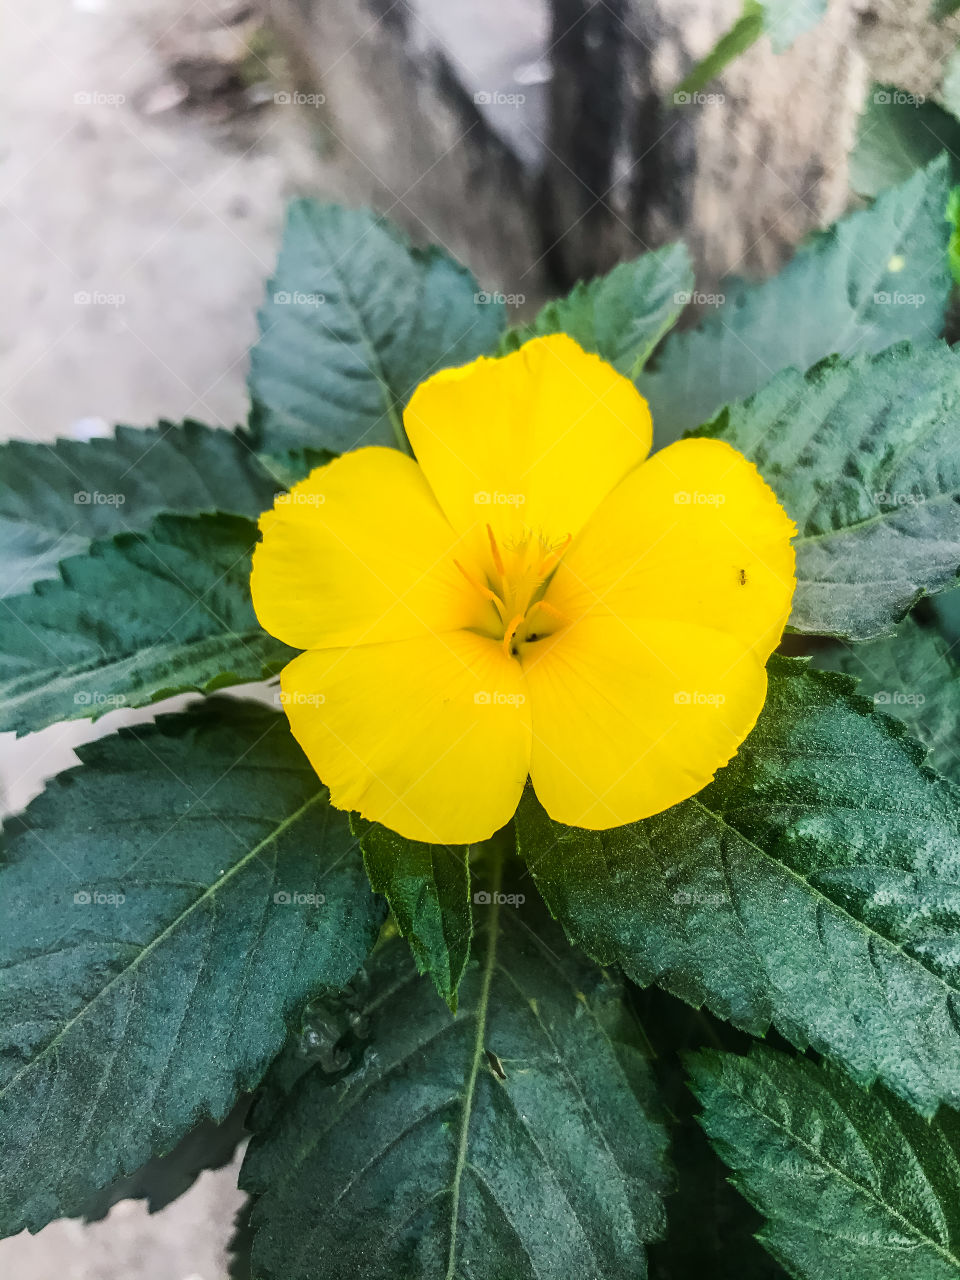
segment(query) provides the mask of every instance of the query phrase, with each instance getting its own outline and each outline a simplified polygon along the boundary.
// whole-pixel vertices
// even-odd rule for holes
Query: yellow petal
[[[520,664],[506,657],[499,643],[465,631],[350,649],[310,652],[299,656],[285,668],[281,678],[284,705],[293,733],[322,781],[329,787],[333,804],[381,823],[411,839],[443,844],[470,843],[486,839],[513,817],[528,771],[530,744],[529,711]]]
[[[487,610],[454,564],[460,542],[441,512],[416,462],[394,449],[372,447],[351,452],[314,471],[260,518],[263,541],[254,552],[251,585],[254,607],[262,627],[297,649],[375,643],[478,625]]]
[[[652,815],[698,792],[732,756],[755,722],[765,699],[766,677],[762,659],[739,639],[706,627],[654,620],[632,625],[611,616],[592,616],[528,648],[524,661],[533,730],[530,774],[536,793],[550,816],[561,823],[604,830]]]
[[[499,359],[481,358],[465,367],[440,371],[417,388],[404,414],[404,424],[415,453],[438,500],[456,530],[473,531],[475,559],[486,565],[490,555],[485,526],[489,523],[501,547],[511,547],[534,533],[550,546],[577,532],[609,490],[647,455],[652,440],[649,408],[632,383],[595,355],[587,353],[565,334],[531,340],[515,353]]]
[[[638,623],[658,619],[686,622],[738,637],[765,661],[780,640],[795,586],[794,553],[789,540],[796,529],[753,465],[729,445],[716,440],[688,439],[662,450],[627,477],[606,499],[564,557],[549,588],[548,599],[566,618],[612,615]]]

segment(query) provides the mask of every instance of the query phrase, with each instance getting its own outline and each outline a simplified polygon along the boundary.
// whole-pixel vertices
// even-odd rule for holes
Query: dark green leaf
[[[538,886],[573,941],[603,963],[617,962],[641,985],[657,980],[665,989],[758,1035],[772,1023],[791,1043],[832,1054],[863,1083],[879,1077],[928,1114],[942,1101],[960,1102],[960,890],[960,812],[958,790],[922,765],[924,752],[899,721],[875,714],[847,677],[808,669],[803,662],[773,657],[767,703],[756,726],[731,763],[696,797],[649,819],[609,831],[586,831],[553,824],[528,791],[517,815],[519,842]]]
[[[259,706],[215,699],[190,711],[78,748],[84,767],[67,771],[4,830],[0,894],[6,908],[0,962],[9,979],[0,998],[0,1206],[0,1231],[6,1235],[80,1212],[92,1193],[170,1148],[204,1116],[221,1121],[242,1091],[253,1089],[284,1041],[286,1020],[323,984],[342,987],[362,962],[382,922],[382,906],[369,890],[346,816],[335,811],[280,715]]]
[[[956,161],[949,158],[960,154],[960,122],[933,102],[917,102],[916,97],[892,85],[872,84],[859,121],[856,145],[849,160],[851,188],[863,196],[875,197],[888,188],[904,181],[946,150],[953,180],[958,176]]]
[[[754,1238],[763,1220],[729,1184],[729,1172],[712,1149],[695,1115],[698,1109],[689,1088],[683,1056],[696,1049],[721,1047],[742,1053],[751,1046],[750,1038],[704,1011],[693,1009],[653,986],[642,991],[631,988],[632,1001],[652,1050],[652,1065],[670,1129],[670,1157],[676,1172],[674,1188],[665,1201],[667,1228],[665,1237],[652,1245],[649,1252],[650,1280],[690,1280],[699,1276],[707,1280],[786,1280],[786,1274]]]
[[[374,955],[369,1010],[372,1049],[358,1072],[331,1089],[312,1071],[299,1080],[283,1113],[250,1145],[240,1185],[255,1195],[253,1274],[295,1280],[443,1279],[469,1276],[473,1280],[570,1280],[571,1276],[610,1280],[645,1275],[644,1246],[661,1229],[664,1140],[639,1034],[617,981],[574,956],[560,934],[530,910],[495,902],[481,910],[473,963],[461,983],[458,1017],[417,976],[404,944],[396,939]]]
[[[940,343],[915,350],[905,343],[874,357],[826,361],[806,374],[788,370],[746,402],[730,406],[700,433],[726,440],[753,460],[797,525],[797,588],[789,625],[797,631],[861,639],[890,632],[920,596],[955,585],[960,564],[960,461],[956,425],[960,417],[960,352]]]
[[[291,204],[275,278],[269,283],[267,303],[260,313],[261,336],[251,355],[252,430],[259,448],[270,455],[304,447],[338,453],[364,445],[407,446],[401,419],[402,409],[417,384],[440,368],[462,364],[495,350],[504,322],[503,307],[479,288],[470,273],[437,248],[410,248],[397,229],[368,212],[300,200]]]
[[[373,889],[387,898],[400,930],[409,942],[420,973],[430,972],[439,993],[456,1013],[457,989],[470,955],[472,924],[468,846],[448,846],[411,841],[379,824],[369,823],[354,815],[351,825],[361,841],[365,866]]]
[[[710,51],[684,78],[677,86],[673,96],[674,104],[682,106],[688,105],[691,96],[701,91],[724,70],[729,63],[747,51],[760,38],[764,30],[764,7],[760,0],[744,0],[740,15],[729,30],[722,35]]]
[[[668,335],[653,368],[644,372],[638,384],[651,403],[658,444],[665,444],[710,419],[722,406],[752,394],[780,370],[789,367],[805,369],[832,353],[876,352],[902,339],[931,339],[941,332],[950,284],[946,255],[948,228],[944,219],[949,187],[947,164],[941,159],[883,196],[870,208],[843,219],[804,246],[777,277],[757,285],[732,280],[721,287],[726,299],[720,310],[697,329]],[[883,299],[897,296],[915,300],[898,304]]]
[[[506,331],[502,345],[503,351],[513,351],[532,337],[565,332],[586,350],[598,354],[627,377],[636,377],[652,351],[691,299],[694,282],[688,252],[682,243],[642,255],[587,283],[580,281],[566,298],[549,302],[529,324]]]
[[[254,522],[242,517],[207,515],[190,517],[160,516],[148,532],[126,534],[92,544],[87,555],[72,558],[61,565],[61,580],[38,583],[32,596],[9,597],[0,604],[0,729],[28,732],[58,721],[99,716],[120,706],[139,707],[181,690],[209,691],[228,684],[258,680],[279,670],[295,653],[260,629],[252,607],[249,589],[250,560],[257,533]]]
[[[836,646],[818,650],[813,660],[823,669],[840,670],[861,680],[860,692],[872,697],[878,708],[905,721],[911,733],[922,741],[931,751],[930,764],[960,784],[960,665],[957,654],[935,626],[923,625],[911,616],[901,623],[894,634],[865,644]]]
[[[220,1124],[205,1119],[184,1136],[171,1151],[155,1157],[134,1173],[98,1191],[83,1207],[83,1218],[89,1222],[103,1219],[113,1206],[124,1200],[136,1199],[146,1201],[150,1213],[158,1212],[186,1192],[203,1172],[222,1168],[232,1161],[240,1144],[247,1135],[244,1122],[249,1106],[249,1097],[244,1097]]]
[[[863,1091],[831,1065],[821,1066],[758,1047],[746,1058],[708,1051],[690,1059],[694,1090],[704,1106],[702,1122],[722,1159],[733,1169],[733,1184],[769,1219],[759,1238],[798,1280],[956,1280],[960,1275],[960,1116],[945,1107],[931,1124],[884,1090]]]
[[[271,505],[279,485],[273,474],[256,459],[244,435],[206,427],[190,420],[181,425],[164,422],[152,429],[117,427],[115,437],[81,442],[60,439],[49,445],[14,441],[0,446],[0,539],[5,551],[0,567],[0,595],[27,592],[34,581],[55,576],[58,560],[85,551],[91,540],[147,528],[158,513],[171,509],[185,514],[219,510],[254,517]]]

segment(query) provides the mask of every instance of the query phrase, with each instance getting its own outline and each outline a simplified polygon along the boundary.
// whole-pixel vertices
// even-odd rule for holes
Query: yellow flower
[[[418,386],[403,421],[417,460],[389,448],[361,448],[315,470],[263,516],[252,576],[253,605],[265,630],[303,652],[281,674],[283,701],[294,734],[337,805],[427,843],[468,843],[486,838],[511,819],[528,776],[549,815],[563,823],[601,830],[655,814],[699,791],[732,756],[757,720],[766,692],[765,662],[783,633],[795,584],[792,524],[752,464],[730,446],[711,439],[684,439],[645,460],[652,442],[649,409],[630,381],[564,335],[533,339],[514,354],[440,372]]]

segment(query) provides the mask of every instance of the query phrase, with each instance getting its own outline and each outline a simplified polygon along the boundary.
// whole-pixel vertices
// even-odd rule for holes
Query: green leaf
[[[234,1159],[237,1149],[248,1135],[244,1122],[251,1100],[245,1095],[219,1125],[207,1119],[188,1132],[171,1151],[155,1157],[134,1173],[98,1191],[83,1207],[83,1218],[87,1221],[102,1220],[116,1204],[124,1200],[144,1200],[150,1213],[158,1212],[189,1190],[203,1171],[222,1169]]]
[[[946,150],[951,174],[955,181],[958,174],[953,156],[960,154],[960,122],[933,102],[917,102],[916,97],[892,85],[872,84],[859,120],[856,144],[849,161],[851,188],[863,196],[875,197],[888,188],[903,182]]]
[[[254,517],[272,504],[279,485],[270,470],[257,460],[245,436],[187,421],[181,425],[164,422],[151,429],[118,426],[114,437],[81,442],[61,439],[49,445],[13,441],[0,446],[0,540],[5,548],[0,567],[0,596],[28,591],[33,581],[56,576],[58,560],[85,551],[91,540],[147,528],[158,513],[171,509],[185,514],[219,510]]]
[[[697,329],[669,334],[653,365],[637,383],[651,404],[658,443],[665,444],[710,419],[724,405],[750,395],[784,367],[808,368],[827,355],[878,351],[900,340],[933,338],[941,332],[950,284],[946,255],[948,232],[944,219],[949,187],[947,163],[942,158],[878,199],[872,207],[849,216],[806,244],[779,275],[759,285],[733,280],[721,286],[726,302]],[[877,296],[923,297],[917,305],[877,301]]]
[[[675,1170],[675,1187],[666,1200],[667,1228],[665,1236],[649,1249],[649,1280],[774,1280],[786,1280],[786,1274],[754,1238],[763,1220],[729,1184],[729,1172],[713,1150],[696,1118],[697,1106],[689,1088],[684,1056],[694,1049],[724,1047],[741,1053],[751,1046],[750,1038],[702,1010],[695,1010],[654,987],[642,991],[631,989],[632,1001],[652,1050],[652,1064],[659,1092],[668,1116],[671,1161]]]
[[[904,720],[912,734],[923,742],[931,752],[930,764],[960,784],[960,663],[955,652],[935,626],[923,625],[912,616],[904,620],[893,635],[863,644],[836,646],[817,650],[813,661],[822,669],[842,671],[861,680],[859,691],[871,697],[879,710]]]
[[[948,261],[952,277],[955,284],[960,284],[960,186],[955,186],[950,193],[946,210],[945,217],[950,229],[950,237],[948,243]]]
[[[741,14],[730,29],[722,35],[713,48],[684,78],[677,86],[673,94],[673,100],[676,105],[688,105],[691,96],[701,91],[724,70],[729,63],[747,51],[763,35],[765,14],[764,5],[758,0],[744,0]]]
[[[960,563],[960,457],[955,424],[960,416],[960,353],[941,343],[915,350],[904,344],[874,357],[827,361],[804,374],[787,370],[750,400],[729,407],[699,433],[728,441],[753,460],[797,525],[797,587],[789,626],[800,632],[864,639],[890,632],[921,595],[955,586]]]
[[[0,1233],[7,1235],[80,1212],[93,1192],[169,1149],[204,1116],[221,1121],[242,1091],[253,1089],[284,1042],[287,1020],[323,984],[340,988],[362,963],[382,920],[381,904],[370,892],[346,816],[335,811],[280,715],[259,706],[214,698],[187,712],[78,748],[84,766],[62,774],[3,832],[0,896],[6,907],[0,962],[9,979],[0,998]]]
[[[645,1275],[644,1244],[661,1231],[665,1140],[637,1025],[625,1005],[620,983],[574,956],[561,936],[527,906],[497,905],[495,881],[492,904],[480,910],[475,957],[462,982],[458,1017],[418,978],[403,943],[396,939],[374,954],[368,1010],[373,1048],[358,1071],[332,1088],[312,1070],[297,1083],[284,1110],[251,1142],[241,1176],[241,1186],[255,1195],[253,1274],[295,1280],[413,1277],[429,1280],[471,1276],[471,1280],[568,1280],[573,1276],[609,1280]]]
[[[708,1051],[689,1060],[694,1090],[704,1107],[702,1122],[720,1156],[733,1169],[733,1183],[768,1220],[759,1238],[798,1280],[887,1280],[901,1276],[916,1280],[956,1280],[960,1275],[960,1217],[956,1193],[960,1175],[960,1116],[946,1108],[929,1124],[885,1090],[863,1091],[831,1065],[820,1066],[757,1046],[747,1058]]]
[[[431,844],[409,840],[381,825],[367,822],[355,814],[350,820],[355,834],[360,838],[365,867],[373,889],[387,899],[402,934],[407,938],[420,973],[430,973],[440,995],[456,1013],[457,990],[469,957],[473,927],[470,894],[469,847]]]
[[[688,304],[695,284],[686,246],[678,243],[616,266],[608,273],[588,282],[578,282],[567,297],[549,302],[529,324],[508,330],[501,344],[501,351],[511,352],[533,337],[565,332],[586,350],[597,354],[628,377],[636,377],[660,339],[675,323],[684,306]]]
[[[279,670],[295,652],[263,632],[254,614],[249,591],[250,559],[257,535],[255,522],[239,516],[159,516],[151,529],[92,544],[87,554],[62,562],[60,580],[36,584],[34,595],[6,598],[0,607],[0,729],[25,733],[58,721],[99,716],[120,706],[139,707],[179,691],[210,691],[225,685],[258,680]]]
[[[338,453],[364,445],[391,445],[408,448],[400,415],[415,386],[439,368],[463,364],[496,348],[504,322],[503,307],[479,288],[469,272],[437,248],[411,248],[395,227],[366,212],[298,199],[290,207],[277,269],[259,318],[261,336],[251,355],[252,432],[259,448],[269,454],[306,447]]]
[[[925,753],[897,720],[873,714],[872,704],[854,694],[850,679],[775,656],[770,662],[768,699],[757,725],[730,764],[697,796],[654,817],[610,831],[585,831],[551,822],[528,790],[517,816],[519,846],[541,891],[572,940],[602,963],[619,963],[639,984],[653,983],[758,1035],[772,1024],[797,1047],[811,1046],[844,1062],[860,1082],[880,1078],[928,1114],[942,1101],[960,1103],[960,894],[956,883],[960,858],[960,792],[921,764]]]

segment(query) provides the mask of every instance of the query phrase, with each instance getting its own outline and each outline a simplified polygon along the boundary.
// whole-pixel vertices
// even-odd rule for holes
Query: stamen
[[[505,632],[503,639],[503,648],[504,652],[507,657],[511,657],[511,644],[524,617],[525,616],[521,613],[516,615],[510,623]]]
[[[537,608],[541,609],[560,623],[565,625],[569,622],[569,618],[547,601],[543,600],[538,600],[531,607],[530,613]]]
[[[561,543],[549,551],[541,563],[538,572],[541,580],[547,577],[557,565],[572,541],[572,534],[568,533]]]
[[[494,591],[480,582],[477,578],[454,558],[453,563],[471,586],[486,598],[495,604],[499,609],[503,603]]]
[[[489,522],[486,527],[492,555],[495,565],[502,578],[504,574],[504,565],[493,531]]]

